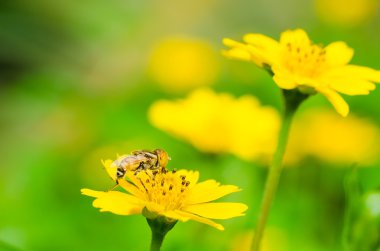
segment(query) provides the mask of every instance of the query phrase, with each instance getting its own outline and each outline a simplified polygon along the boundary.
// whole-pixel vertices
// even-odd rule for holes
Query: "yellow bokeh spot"
[[[295,121],[292,131],[285,160],[290,163],[299,160],[301,156],[312,156],[327,162],[333,163],[348,164],[357,163],[360,165],[368,165],[373,163],[379,159],[380,147],[380,131],[378,127],[369,120],[352,115],[344,119],[331,111],[323,110],[314,110],[305,114]]]
[[[316,11],[319,17],[323,20],[331,24],[342,26],[354,26],[362,24],[374,17],[378,9],[379,5],[379,0],[315,0]]]
[[[231,153],[244,159],[252,160],[264,158],[268,158],[272,154],[275,144],[280,121],[280,117],[275,109],[262,106],[254,96],[247,95],[237,98],[227,93],[216,93],[209,89],[203,88],[194,91],[185,99],[174,101],[161,100],[153,104],[149,111],[149,118],[153,125],[160,129],[188,142],[201,151],[211,153]]]
[[[193,88],[212,84],[216,79],[218,72],[218,64],[215,51],[209,43],[198,39],[182,37],[171,37],[158,42],[154,48],[149,61],[149,70],[151,77],[165,89],[170,92],[179,92],[188,90]]]

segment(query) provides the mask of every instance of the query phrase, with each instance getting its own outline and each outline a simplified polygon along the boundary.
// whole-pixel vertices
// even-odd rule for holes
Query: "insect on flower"
[[[135,173],[135,175],[144,170],[157,170],[160,168],[165,168],[167,164],[170,159],[166,151],[160,149],[156,149],[152,151],[142,150],[134,151],[128,155],[123,155],[114,160],[110,165],[106,165],[103,161],[103,163],[107,172],[113,180],[115,180],[117,185],[119,180],[124,178],[127,171],[131,171]]]
[[[93,205],[95,208],[99,208],[101,212],[109,212],[120,215],[126,215],[141,214],[149,220],[165,222],[165,224],[174,223],[178,220],[184,222],[191,220],[197,221],[212,226],[219,230],[224,230],[223,226],[213,221],[213,219],[227,219],[244,215],[247,208],[246,204],[230,202],[213,202],[226,195],[240,191],[239,187],[232,185],[222,185],[218,182],[214,180],[209,180],[198,182],[199,176],[199,172],[184,169],[171,171],[166,168],[159,168],[153,177],[150,170],[141,171],[135,176],[133,172],[127,171],[125,175],[128,180],[120,179],[119,184],[125,191],[118,191],[110,190],[105,192],[88,189],[81,189],[82,194],[95,198]],[[112,164],[111,160],[105,164]]]

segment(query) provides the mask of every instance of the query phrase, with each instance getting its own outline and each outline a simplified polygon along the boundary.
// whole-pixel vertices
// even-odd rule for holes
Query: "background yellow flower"
[[[165,91],[172,92],[177,92],[189,90],[197,87],[210,85],[214,83],[218,74],[218,63],[215,50],[209,42],[200,39],[183,36],[178,36],[174,37],[168,37],[157,42],[151,53],[149,61],[149,72],[154,81],[155,81],[161,85]]]
[[[266,106],[262,106],[256,98],[250,95],[242,96],[238,98],[226,93],[216,93],[209,89],[198,89],[193,92],[185,99],[177,100],[173,101],[163,100],[155,102],[151,107],[149,111],[149,118],[154,126],[190,143],[201,151],[212,153],[231,153],[244,159],[253,160],[263,158],[267,158],[272,153],[275,143],[275,139],[279,126],[279,116],[275,109]]]
[[[167,100],[158,101],[152,105],[149,111],[149,118],[154,126],[178,138],[188,142],[199,150],[208,153],[229,153],[245,160],[268,162],[271,155],[274,151],[278,129],[280,125],[280,115],[274,108],[262,106],[256,98],[248,95],[237,98],[225,93],[216,93],[209,89],[200,89],[193,92],[185,99],[171,101]],[[380,152],[380,130],[378,126],[368,119],[358,117],[353,114],[345,118],[323,108],[319,109],[314,108],[306,111],[295,119],[289,143],[289,150],[284,158],[287,165],[295,165],[308,157],[331,163],[349,165],[353,163],[366,166],[376,163]]]
[[[380,128],[370,120],[353,115],[353,114],[346,118],[343,118],[332,112],[325,109],[316,109],[305,112],[295,122],[289,143],[289,150],[284,159],[288,162],[293,162],[309,156],[328,162],[338,164],[345,164],[347,167],[354,163],[366,166],[374,164],[379,160],[380,150]]]

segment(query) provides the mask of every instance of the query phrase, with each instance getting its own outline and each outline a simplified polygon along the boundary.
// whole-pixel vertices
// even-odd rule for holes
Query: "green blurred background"
[[[212,75],[207,81],[215,91],[231,93],[236,96],[249,93],[258,97],[262,104],[281,109],[280,92],[265,72],[248,63],[229,60],[220,55],[223,36],[239,40],[243,34],[251,32],[261,33],[277,38],[282,31],[291,28],[304,28],[315,42],[325,44],[338,40],[345,41],[356,50],[353,63],[380,69],[380,24],[378,1],[369,1],[369,11],[364,8],[363,16],[334,20],[338,13],[314,1],[294,0],[247,1],[209,0],[182,1],[168,0],[55,1],[39,0],[34,1],[4,0],[0,2],[0,164],[0,250],[103,250],[148,250],[150,238],[150,229],[141,215],[125,217],[99,211],[91,206],[91,199],[80,194],[80,189],[85,187],[104,191],[113,185],[102,168],[100,159],[115,158],[117,153],[127,153],[133,150],[164,148],[172,158],[169,167],[195,169],[201,171],[201,180],[215,179],[224,184],[236,184],[244,190],[225,199],[249,204],[247,216],[221,222],[227,229],[223,232],[195,222],[180,223],[168,234],[162,250],[245,250],[240,239],[254,228],[266,174],[265,164],[244,161],[232,155],[203,153],[189,144],[153,127],[149,122],[147,112],[151,104],[158,99],[173,99],[185,97],[192,87],[178,88],[160,84],[151,68],[155,49],[164,39],[180,36],[208,43],[215,65]],[[354,250],[378,250],[379,244],[379,198],[369,206],[378,210],[373,218],[362,212],[368,205],[365,200],[370,192],[375,194],[380,185],[380,171],[377,162],[362,168],[359,162],[357,176],[353,175],[349,165],[330,164],[315,158],[309,158],[296,167],[285,170],[268,224],[275,234],[266,250],[280,251],[289,250],[342,250],[345,242]],[[368,119],[378,126],[380,122],[380,91],[376,90],[369,95],[347,98],[353,113]],[[332,109],[322,96],[312,97],[302,108],[301,113],[311,107],[325,106]],[[344,212],[356,212],[347,216]]]

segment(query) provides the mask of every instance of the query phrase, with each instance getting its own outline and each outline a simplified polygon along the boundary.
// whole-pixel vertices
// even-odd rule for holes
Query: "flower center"
[[[282,61],[283,64],[290,72],[303,77],[308,77],[312,78],[318,76],[323,69],[326,65],[325,63],[326,59],[325,56],[326,52],[324,48],[320,46],[310,43],[307,44],[303,43],[299,43],[295,42],[293,43],[287,42],[283,48]]]
[[[190,181],[187,180],[185,175],[179,175],[176,170],[170,171],[165,168],[162,168],[158,170],[152,171],[152,173],[144,172],[140,172],[137,176],[140,180],[144,188],[147,195],[148,200],[161,206],[168,210],[180,209],[183,205],[185,196],[186,197]]]

